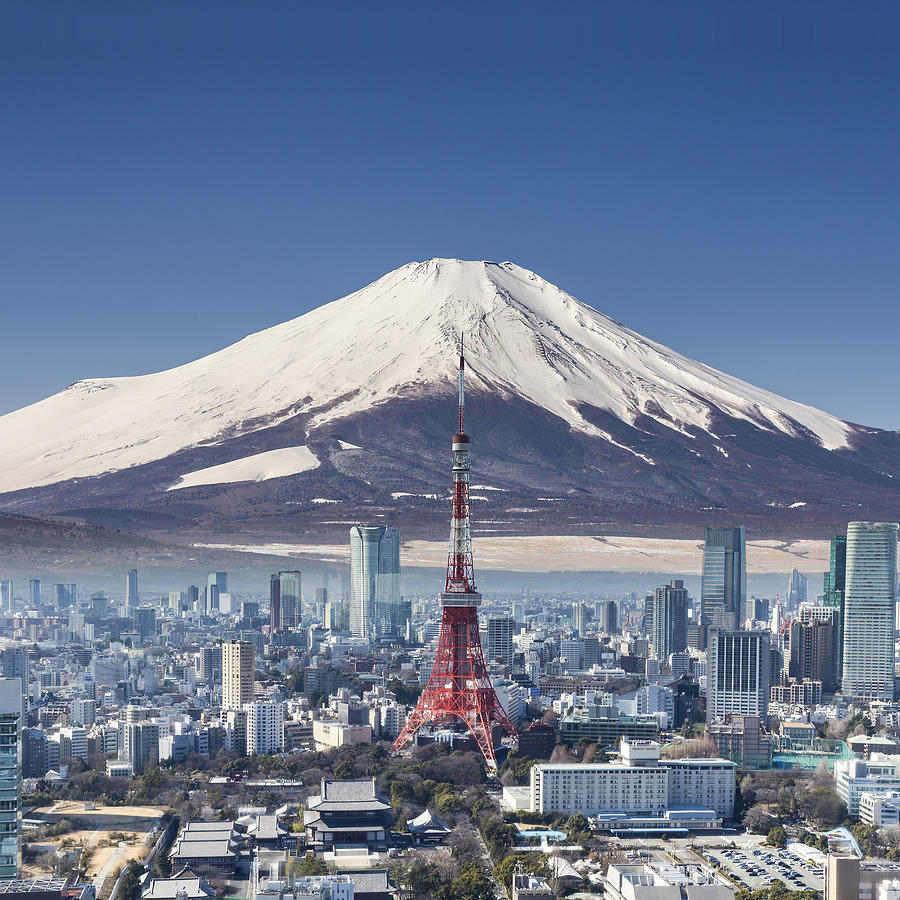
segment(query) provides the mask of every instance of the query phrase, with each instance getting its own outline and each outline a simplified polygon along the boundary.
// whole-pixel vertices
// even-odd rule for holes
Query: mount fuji
[[[481,533],[670,533],[677,527],[744,522],[759,534],[820,536],[850,519],[896,517],[900,488],[900,433],[863,427],[742,382],[642,336],[516,264],[433,259],[407,264],[350,295],[177,368],[144,376],[86,379],[38,403],[0,417],[0,511],[71,517],[95,524],[192,539],[344,535],[349,524],[382,518],[398,523],[406,536],[435,537],[446,532],[450,437],[455,427],[455,368],[460,337],[466,338],[467,424],[473,443],[473,520]]]

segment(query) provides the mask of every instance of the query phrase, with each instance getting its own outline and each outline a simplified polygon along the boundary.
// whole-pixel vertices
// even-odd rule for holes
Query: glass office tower
[[[894,645],[898,523],[851,522],[848,526],[846,550],[846,583],[844,609],[842,694],[854,698],[891,701],[894,695]]]
[[[733,631],[739,629],[746,601],[746,565],[745,530],[743,526],[736,528],[706,528],[701,593],[701,624]]]
[[[19,736],[22,707],[22,683],[19,678],[1,678],[0,683],[0,880],[17,879],[19,871],[19,830],[20,774]]]
[[[350,529],[351,566],[350,573],[350,630],[353,635],[370,639],[383,636],[400,637],[405,633],[409,613],[407,604],[402,604],[400,593],[399,532],[396,527],[361,525]]]

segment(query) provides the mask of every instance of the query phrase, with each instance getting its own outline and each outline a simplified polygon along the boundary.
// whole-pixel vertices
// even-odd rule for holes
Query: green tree
[[[778,825],[769,830],[767,837],[767,843],[778,848],[783,848],[787,841],[787,835],[785,830],[782,826]]]
[[[335,769],[335,778],[341,780],[352,779],[354,772],[352,764],[348,760],[344,760],[339,763]]]
[[[448,885],[441,886],[436,895],[439,900],[495,900],[495,893],[493,884],[481,868],[474,866],[468,866]]]
[[[315,876],[327,874],[328,870],[327,866],[322,860],[312,856],[308,856],[292,860],[288,873],[297,876]]]
[[[513,874],[520,869],[527,874],[547,877],[550,873],[546,858],[543,854],[530,853],[528,854],[514,854],[506,857],[494,870],[494,876],[505,886],[507,893],[511,892]]]

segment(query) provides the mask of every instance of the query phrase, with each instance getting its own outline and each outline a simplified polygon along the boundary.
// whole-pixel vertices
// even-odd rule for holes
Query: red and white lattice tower
[[[453,438],[453,486],[451,527],[445,588],[441,596],[443,612],[437,652],[431,675],[416,707],[393,746],[395,751],[405,745],[423,724],[443,725],[461,722],[472,734],[490,767],[497,768],[491,729],[492,723],[499,725],[512,736],[517,736],[515,728],[498,700],[487,671],[478,630],[478,609],[482,599],[475,587],[469,515],[469,464],[468,459],[469,439],[464,430],[464,358],[461,346],[459,369],[459,402],[458,429]]]

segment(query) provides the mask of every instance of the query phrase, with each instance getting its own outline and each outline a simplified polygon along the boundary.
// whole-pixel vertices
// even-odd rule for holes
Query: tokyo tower
[[[495,722],[512,736],[518,737],[515,728],[498,700],[487,671],[480,640],[477,611],[482,599],[475,587],[469,515],[469,439],[464,430],[464,356],[461,344],[459,366],[459,398],[458,429],[452,440],[453,463],[453,485],[451,525],[445,590],[441,595],[443,611],[437,652],[431,675],[416,707],[393,746],[395,752],[403,747],[425,723],[446,725],[460,722],[472,734],[490,768],[497,768],[491,726]]]

